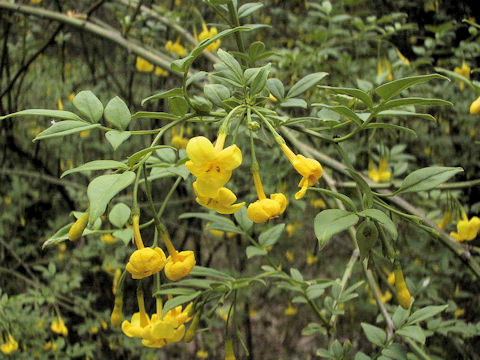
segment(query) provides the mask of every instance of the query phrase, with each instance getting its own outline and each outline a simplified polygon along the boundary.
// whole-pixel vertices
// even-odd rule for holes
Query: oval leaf
[[[332,236],[340,232],[345,230],[354,225],[358,222],[359,218],[356,214],[345,210],[337,209],[328,209],[318,213],[314,220],[314,231],[319,243],[319,251],[322,250]]]

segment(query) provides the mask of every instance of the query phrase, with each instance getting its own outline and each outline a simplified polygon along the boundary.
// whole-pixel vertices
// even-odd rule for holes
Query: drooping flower
[[[380,76],[385,73],[387,74],[386,80],[391,81],[393,80],[393,75],[391,65],[388,59],[384,58],[379,60],[377,66],[377,75]]]
[[[56,320],[52,321],[50,328],[53,332],[61,335],[66,336],[68,335],[68,329],[65,324],[63,319],[59,316],[58,316]]]
[[[200,350],[198,350],[196,354],[196,357],[200,359],[207,359],[209,355],[208,352],[202,349]]]
[[[202,32],[199,33],[201,34],[196,35],[196,30],[194,30],[194,34],[195,38],[198,42],[200,42],[206,39],[209,39],[213,37],[218,34],[218,31],[216,27],[211,27],[209,30],[205,23],[202,23]],[[206,48],[207,51],[213,52],[217,50],[220,46],[221,45],[221,41],[222,40],[218,39],[208,46]]]
[[[196,262],[194,252],[192,251],[181,251],[170,255],[167,259],[165,266],[165,274],[168,279],[175,281],[183,278],[189,274],[193,268]]]
[[[369,168],[368,175],[370,179],[376,182],[382,182],[389,181],[391,177],[391,173],[388,169],[388,159],[384,158],[380,159],[378,171],[376,168],[372,160],[369,161]]]
[[[190,159],[185,165],[192,174],[197,177],[197,193],[205,197],[215,197],[219,189],[229,181],[233,170],[242,164],[242,155],[240,150],[235,144],[223,149],[223,145],[225,140],[225,135],[220,135],[217,140],[215,146],[206,137],[200,136],[192,138],[188,143],[186,149],[187,154]]]
[[[131,318],[131,322],[124,320],[121,327],[125,335],[129,337],[134,337],[143,338],[146,328],[150,323],[150,319],[147,313],[146,313],[143,295],[141,291],[137,293],[137,299],[139,310],[139,312],[134,313]]]
[[[8,335],[5,342],[4,343],[0,345],[0,351],[6,355],[11,354],[9,353],[15,352],[18,348],[18,344],[11,334],[8,334]]]
[[[326,208],[326,204],[323,199],[319,198],[317,199],[311,199],[310,201],[310,205],[315,208]]]
[[[462,210],[462,220],[459,219],[457,223],[457,232],[450,232],[450,236],[459,242],[468,241],[475,239],[477,235],[480,230],[480,219],[476,215],[469,220],[465,212]]]
[[[410,60],[403,55],[398,49],[395,49],[395,51],[397,55],[403,64],[409,66],[410,64]]]
[[[219,213],[224,214],[232,214],[241,209],[245,204],[245,202],[234,204],[237,199],[236,195],[230,190],[228,188],[222,187],[217,192],[216,196],[210,197],[201,195],[198,190],[198,186],[197,182],[193,182],[193,186],[196,196],[196,201],[201,205],[209,209],[215,210]]]
[[[454,72],[468,79],[470,79],[470,75],[471,69],[463,60],[461,67],[455,67]],[[460,91],[463,91],[465,86],[465,84],[462,80],[460,83]]]
[[[292,316],[297,314],[298,310],[297,308],[293,307],[290,301],[287,307],[284,311],[284,314],[288,316]]]
[[[137,56],[136,61],[136,69],[141,72],[152,72],[154,69],[154,65],[142,58]]]
[[[470,114],[475,115],[480,113],[480,96],[474,101],[473,101],[470,107]]]
[[[225,343],[225,360],[236,360],[236,357],[234,351],[233,343],[231,339],[229,338],[228,338]]]
[[[131,274],[133,279],[141,279],[147,277],[160,271],[164,268],[166,262],[166,258],[165,254],[161,248],[157,248],[153,249],[151,247],[147,247],[135,251],[130,257],[129,261],[125,269]]]
[[[306,261],[307,265],[313,265],[318,259],[318,257],[313,255],[314,254],[310,251],[307,251],[306,256]]]
[[[299,154],[295,155],[291,149],[287,146],[284,140],[281,138],[276,140],[279,143],[282,150],[298,173],[303,176],[298,185],[301,189],[295,195],[295,199],[301,199],[305,194],[308,188],[308,187],[312,186],[317,183],[319,179],[322,175],[323,171],[321,164],[315,159],[307,158]]]
[[[88,211],[82,214],[71,227],[68,233],[68,237],[70,241],[75,241],[79,239],[82,235],[88,223],[89,215]]]
[[[293,251],[288,251],[288,249],[285,253],[285,256],[289,262],[293,262],[294,260],[294,255]]]
[[[383,304],[388,303],[392,298],[392,293],[388,290],[386,290],[385,293],[379,292],[380,299]],[[376,303],[375,298],[374,300],[373,295],[370,291],[370,295],[369,302],[370,304],[375,305]]]
[[[170,39],[165,46],[166,50],[174,53],[181,57],[185,56],[187,53],[186,49],[180,44],[180,38],[179,36],[174,44]]]
[[[49,341],[44,344],[43,349],[45,351],[56,351],[58,348],[57,342]]]
[[[184,130],[182,125],[179,132],[174,128],[171,129],[172,138],[171,142],[174,147],[178,149],[185,149],[189,141],[189,139],[183,136]]]
[[[397,298],[399,305],[403,307],[401,308],[407,309],[410,307],[411,301],[411,296],[409,290],[405,281],[403,273],[400,267],[398,267],[394,270],[395,278],[395,286],[397,294]]]
[[[157,76],[166,77],[170,74],[169,73],[167,70],[165,70],[158,66],[155,67],[155,72],[153,73]]]
[[[437,224],[440,229],[445,230],[446,226],[451,222],[452,218],[452,212],[447,210],[444,214],[444,215],[441,221]]]

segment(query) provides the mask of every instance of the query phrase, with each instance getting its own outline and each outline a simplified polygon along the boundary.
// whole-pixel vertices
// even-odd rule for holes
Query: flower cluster
[[[218,34],[218,31],[216,27],[211,27],[209,30],[205,23],[202,23],[202,31],[198,35],[197,37],[196,30],[194,30],[194,36],[196,41],[200,42],[206,39],[209,39],[213,37]],[[206,50],[212,52],[216,51],[220,46],[221,44],[221,40],[217,40],[213,42],[213,43],[206,47]]]
[[[0,345],[0,351],[6,355],[11,354],[9,353],[15,352],[18,348],[18,344],[12,335],[8,334],[8,335],[5,340],[5,342]]]
[[[165,77],[169,75],[168,71],[165,70],[158,66],[155,66],[146,60],[140,57],[136,57],[136,69],[141,72],[145,72],[149,73],[153,71],[155,75]]]

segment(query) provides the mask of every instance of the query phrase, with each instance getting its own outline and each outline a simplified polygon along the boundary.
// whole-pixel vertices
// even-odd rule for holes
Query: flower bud
[[[225,360],[236,360],[235,354],[234,352],[232,340],[230,338],[226,340],[225,345]]]
[[[193,251],[183,251],[178,253],[170,255],[167,259],[165,266],[165,274],[168,279],[174,281],[181,279],[188,275],[194,266],[196,262],[195,257]]]
[[[68,233],[68,237],[70,241],[75,241],[79,239],[82,235],[88,223],[89,216],[88,212],[84,212],[76,221],[71,227]]]
[[[266,198],[261,200],[258,200],[248,206],[247,213],[247,217],[251,220],[257,223],[262,223],[279,216],[285,211],[287,204],[287,200],[284,194],[281,193],[271,194],[270,199]]]
[[[394,271],[395,277],[395,285],[397,293],[397,297],[398,303],[403,307],[401,308],[407,309],[410,307],[411,301],[411,296],[404,278],[403,273],[401,267],[398,266]]]
[[[475,115],[480,113],[480,96],[474,101],[473,101],[470,107],[470,114]]]
[[[196,332],[200,319],[201,313],[199,312],[197,312],[194,317],[191,324],[190,325],[185,334],[184,338],[184,342],[187,343],[191,342],[194,338],[196,334]]]
[[[121,296],[117,296],[115,299],[114,307],[110,318],[110,322],[113,327],[121,326],[120,325],[123,320],[123,293]]]
[[[131,255],[128,263],[125,269],[131,274],[133,279],[141,279],[149,276],[160,271],[164,268],[166,261],[166,257],[162,249],[157,247],[158,248],[153,249],[150,247],[137,250]]]

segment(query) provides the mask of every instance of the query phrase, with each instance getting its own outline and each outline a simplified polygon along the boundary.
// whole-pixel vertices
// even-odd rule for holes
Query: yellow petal
[[[214,149],[213,145],[208,138],[201,136],[191,138],[186,147],[186,151],[189,158],[195,163],[202,164],[213,161],[216,157],[218,152]]]

